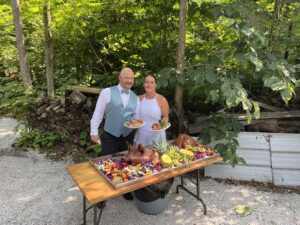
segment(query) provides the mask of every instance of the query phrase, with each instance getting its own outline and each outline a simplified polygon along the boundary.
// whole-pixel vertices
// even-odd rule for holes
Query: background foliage
[[[120,0],[116,1],[106,0],[51,0],[52,28],[54,41],[55,71],[54,81],[56,97],[60,98],[68,84],[101,87],[111,86],[117,82],[116,75],[123,66],[131,66],[136,72],[137,79],[135,88],[138,93],[142,92],[140,78],[150,72],[158,74],[159,91],[168,98],[172,107],[174,97],[174,87],[178,83],[184,87],[184,105],[186,111],[210,113],[222,109],[226,111],[235,111],[244,110],[248,115],[249,123],[253,112],[255,117],[259,117],[259,108],[255,100],[262,96],[278,92],[286,104],[295,96],[295,90],[299,86],[300,42],[300,1],[292,0],[281,1],[277,0],[236,1],[224,0],[190,0],[189,4],[186,39],[186,52],[184,76],[180,76],[175,69],[176,65],[179,1],[171,0]],[[10,1],[0,0],[0,111],[9,112],[22,117],[26,114],[26,108],[36,93],[46,88],[43,23],[43,11],[44,1],[38,0],[21,1],[21,8],[26,45],[33,84],[33,92],[24,94],[22,87]]]

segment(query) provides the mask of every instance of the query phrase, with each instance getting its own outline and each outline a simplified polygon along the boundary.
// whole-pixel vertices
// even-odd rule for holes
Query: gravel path
[[[15,152],[10,146],[16,137],[12,130],[17,124],[15,120],[3,117],[0,121],[0,186],[0,224],[11,225],[79,225],[82,221],[82,195],[66,171],[68,163],[52,161],[33,151],[22,153]],[[154,216],[146,215],[138,211],[133,201],[126,201],[121,196],[108,202],[102,216],[101,224],[119,225],[123,224],[136,225],[175,225],[225,225],[229,224],[238,225],[259,225],[263,224],[280,225],[300,225],[300,195],[289,193],[284,194],[259,191],[252,187],[227,185],[218,183],[213,180],[207,179],[201,183],[201,194],[208,207],[208,215],[204,217],[201,203],[182,190],[178,196],[174,191],[177,179],[171,193],[171,203],[168,209],[161,214]],[[241,217],[235,213],[234,207],[239,204],[246,205],[252,209],[252,215]],[[88,224],[92,224],[92,216],[91,211],[88,216]],[[188,182],[188,186],[193,189],[193,184]]]

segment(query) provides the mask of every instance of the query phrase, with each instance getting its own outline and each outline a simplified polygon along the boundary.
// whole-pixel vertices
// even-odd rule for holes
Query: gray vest
[[[121,98],[120,92],[118,88],[118,86],[114,86],[110,88],[111,94],[110,101],[107,103],[105,111],[105,121],[104,130],[113,135],[116,137],[120,137],[122,134],[124,138],[125,137],[131,133],[132,129],[126,128],[123,124],[127,121],[133,118],[137,105],[137,97],[135,93],[131,91],[129,91],[129,99],[126,108],[124,108]]]

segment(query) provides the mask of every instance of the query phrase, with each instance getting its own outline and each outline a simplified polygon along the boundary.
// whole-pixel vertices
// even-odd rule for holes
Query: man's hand
[[[91,141],[97,144],[100,143],[101,143],[100,137],[97,135],[91,135]]]

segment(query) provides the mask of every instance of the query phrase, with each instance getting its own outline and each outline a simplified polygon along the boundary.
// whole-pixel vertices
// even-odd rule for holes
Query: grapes
[[[180,164],[180,160],[183,160],[185,163],[184,157],[174,148],[170,148],[170,149],[167,154],[168,154],[171,159],[174,166],[178,166]]]

